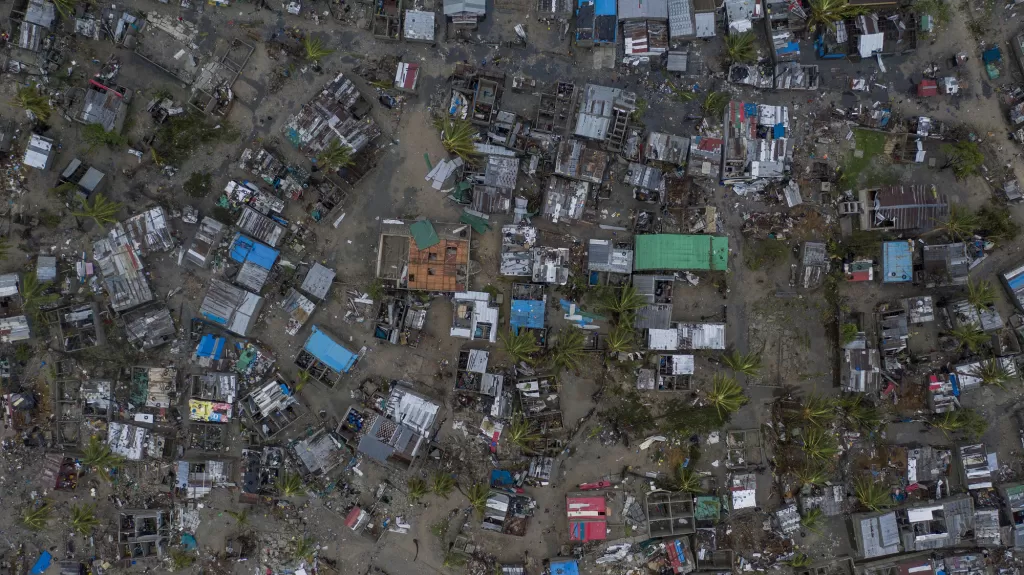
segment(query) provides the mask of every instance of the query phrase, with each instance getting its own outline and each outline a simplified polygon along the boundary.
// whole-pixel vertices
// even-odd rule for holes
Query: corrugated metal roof
[[[44,256],[40,255],[37,259],[36,276],[37,280],[41,282],[50,282],[55,280],[57,273],[57,261],[56,257],[50,256]]]
[[[308,294],[321,300],[325,299],[336,275],[335,271],[318,263],[314,263],[304,279],[300,289]]]
[[[129,342],[140,346],[144,349],[149,349],[171,341],[176,333],[175,327],[170,311],[166,306],[154,306],[127,313],[125,317],[125,329],[127,338]]]
[[[209,288],[199,311],[200,315],[209,321],[221,326],[238,335],[247,336],[250,328],[255,322],[262,307],[262,298],[243,289],[234,286],[218,279],[211,279]]]
[[[618,0],[617,4],[618,10],[618,19],[621,21],[634,19],[649,20],[665,20],[669,18],[669,9],[667,0]]]
[[[17,316],[4,318],[0,318],[0,342],[7,343],[21,341],[29,339],[31,335],[28,321],[26,316]]]
[[[696,32],[693,9],[692,0],[668,0],[667,8],[668,14],[670,38],[674,39],[694,37]]]
[[[433,42],[435,38],[435,13],[431,11],[406,10],[405,14],[404,35],[406,40],[428,41]]]
[[[689,323],[679,323],[675,325],[678,335],[678,349],[690,349],[697,350],[701,349],[722,350],[726,349],[726,325],[722,323],[703,323],[699,324]]]
[[[669,329],[671,322],[672,308],[672,304],[649,304],[637,310],[634,322],[634,327],[638,329]]]
[[[204,217],[198,228],[190,246],[185,255],[185,259],[202,268],[206,267],[210,255],[215,248],[219,245],[224,225],[215,219],[208,217]]]
[[[245,206],[237,222],[239,228],[256,239],[265,243],[273,247],[277,246],[285,232],[285,228],[270,218],[248,206]]]
[[[704,13],[696,13],[695,18],[696,36],[699,38],[707,38],[716,36],[716,27],[715,14],[712,12],[708,12]]]
[[[240,263],[251,263],[265,270],[271,270],[279,255],[279,251],[271,248],[240,233],[235,236],[232,243],[229,254],[231,259]]]
[[[322,363],[339,374],[348,372],[355,363],[357,356],[324,332],[314,324],[312,331],[303,348]]]
[[[259,293],[267,280],[269,276],[269,271],[253,261],[246,261],[241,267],[238,273],[234,279],[235,283],[245,288],[254,292]]]
[[[906,241],[893,241],[883,243],[883,283],[898,283],[909,282],[913,280],[913,254],[911,244]]]
[[[42,170],[48,169],[51,160],[53,156],[52,150],[53,146],[53,140],[40,136],[36,134],[32,134],[29,142],[26,148],[23,161],[25,165]]]
[[[486,2],[483,0],[444,0],[443,11],[446,16],[465,14],[486,15]]]

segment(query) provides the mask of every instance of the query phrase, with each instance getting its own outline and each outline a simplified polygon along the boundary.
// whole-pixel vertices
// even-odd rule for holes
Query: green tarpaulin
[[[410,229],[418,249],[423,250],[431,247],[441,242],[431,222],[424,220],[420,220],[410,224]]]

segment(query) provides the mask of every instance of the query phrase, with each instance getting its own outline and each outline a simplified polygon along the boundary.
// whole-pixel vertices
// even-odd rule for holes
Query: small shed
[[[918,97],[930,97],[938,95],[938,86],[936,80],[924,79],[918,84],[917,91]]]
[[[913,281],[913,252],[910,241],[894,241],[883,243],[883,283],[904,283]]]
[[[405,18],[403,34],[405,40],[413,42],[420,42],[434,44],[435,40],[435,13],[431,11],[407,10],[405,13]]]
[[[23,159],[23,163],[27,166],[42,170],[48,170],[56,154],[53,140],[36,134],[32,134],[26,147]]]
[[[315,262],[306,275],[300,287],[302,291],[311,296],[322,301],[326,298],[334,279],[336,275],[335,271]]]

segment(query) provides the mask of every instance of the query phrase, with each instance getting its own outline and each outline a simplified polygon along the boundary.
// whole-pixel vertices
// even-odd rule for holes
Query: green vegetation
[[[992,358],[982,362],[976,374],[981,380],[982,384],[995,386],[1001,389],[1006,389],[1006,385],[1015,378],[1008,368],[1003,365],[999,358]]]
[[[170,554],[171,564],[171,571],[178,571],[189,568],[195,563],[195,555],[182,549],[173,549]]]
[[[864,12],[861,10],[850,6],[848,0],[810,0],[810,9],[807,20],[807,30],[810,34],[814,32],[819,28],[835,29],[836,23]]]
[[[406,486],[408,491],[407,495],[411,503],[418,503],[429,491],[427,483],[422,478],[416,477],[412,477],[407,480]]]
[[[773,268],[785,262],[788,256],[789,249],[785,242],[774,239],[767,240],[749,240],[744,243],[744,261],[748,269],[755,271],[765,268]]]
[[[636,312],[647,305],[647,302],[642,295],[638,292],[636,288],[631,285],[620,288],[609,287],[603,292],[601,300],[599,304],[599,309],[609,312],[616,318],[622,321],[632,318]]]
[[[786,564],[795,569],[804,568],[808,567],[812,564],[812,560],[807,554],[803,553],[796,553],[793,557],[786,561],[785,562]]]
[[[978,225],[978,217],[967,209],[955,204],[950,207],[948,218],[944,222],[940,222],[936,229],[945,232],[953,241],[963,241],[971,237],[975,229]]]
[[[639,392],[635,388],[627,391],[624,395],[617,397],[610,409],[602,414],[619,429],[625,432],[641,434],[655,427],[655,417]]]
[[[435,121],[435,127],[441,131],[441,138],[442,144],[446,151],[459,157],[469,165],[475,164],[480,155],[475,146],[475,141],[478,135],[478,130],[467,120],[452,118],[446,114]]]
[[[978,282],[974,282],[969,279],[967,285],[968,292],[967,299],[970,304],[977,309],[988,307],[994,304],[996,300],[996,292],[991,282],[984,280]]]
[[[805,528],[817,532],[821,528],[821,524],[824,518],[824,512],[819,508],[812,508],[806,512],[806,513],[801,519],[801,525]]]
[[[226,141],[236,138],[238,133],[225,122],[214,124],[209,123],[205,115],[195,111],[191,111],[170,118],[159,127],[152,145],[152,153],[157,164],[179,165],[203,145]]]
[[[834,402],[817,394],[811,394],[806,397],[803,402],[800,409],[800,419],[803,421],[816,427],[824,427],[833,421],[836,412]]]
[[[33,82],[30,86],[19,87],[12,103],[13,106],[26,110],[32,118],[42,122],[47,122],[52,111],[49,101],[49,97],[40,93],[38,84]]]
[[[70,19],[73,17],[78,1],[76,0],[52,0],[55,7],[60,16],[65,19]]]
[[[684,400],[672,400],[663,414],[657,418],[662,424],[663,431],[675,433],[680,436],[688,436],[696,434],[704,434],[721,428],[728,420],[732,413],[722,413],[712,406],[697,407]]]
[[[977,220],[976,232],[990,240],[1002,240],[1011,241],[1017,238],[1020,232],[1020,226],[1012,220],[1011,211],[995,205],[990,204],[980,208],[977,214]]]
[[[385,289],[383,284],[380,279],[374,279],[367,288],[367,293],[371,299],[372,299],[376,302],[381,302],[385,295]]]
[[[623,353],[629,353],[636,350],[636,331],[630,326],[620,326],[613,329],[606,340],[607,352],[612,355]]]
[[[352,148],[338,140],[333,140],[317,155],[317,166],[324,171],[330,172],[353,165],[354,161],[352,157]]]
[[[535,356],[539,350],[536,338],[532,332],[528,330],[523,330],[516,334],[511,328],[506,331],[499,334],[499,339],[505,352],[514,363],[521,363],[532,364]]]
[[[306,386],[311,378],[311,375],[309,371],[305,369],[302,369],[297,372],[297,377],[296,382],[294,386],[293,392],[298,393]]]
[[[967,349],[973,353],[978,353],[987,342],[989,341],[990,337],[973,324],[965,324],[951,330],[950,334],[958,343],[957,350]]]
[[[671,477],[659,483],[659,487],[670,491],[692,493],[703,493],[700,477],[691,468],[678,465]]]
[[[101,437],[95,435],[90,437],[89,441],[83,451],[83,456],[80,461],[84,467],[94,470],[101,470],[119,465],[122,461],[120,457],[113,453],[108,445],[99,438]],[[107,474],[103,472],[102,477],[109,478]]]
[[[582,361],[585,353],[584,348],[585,336],[582,330],[573,326],[560,330],[550,354],[550,362],[556,373],[563,369],[578,371],[582,366]]]
[[[446,499],[447,499],[455,487],[455,480],[451,473],[439,470],[432,475],[430,487],[432,492],[437,495]]]
[[[928,14],[935,20],[935,24],[942,25],[948,24],[951,20],[951,5],[944,0],[916,0],[912,6],[915,12],[919,14]]]
[[[295,541],[292,552],[293,556],[296,560],[303,560],[308,562],[312,561],[316,549],[316,545],[312,539],[305,536],[303,536]]]
[[[696,97],[696,93],[691,89],[684,89],[677,86],[670,81],[666,80],[667,85],[672,93],[675,100],[681,103],[685,103],[693,101]]]
[[[306,59],[312,62],[316,62],[325,57],[333,53],[333,51],[327,48],[322,39],[307,35],[303,41],[303,46]]]
[[[22,522],[29,530],[38,531],[44,529],[51,515],[52,509],[47,501],[42,501],[38,504],[34,503],[24,511],[21,517]]]
[[[862,394],[849,394],[839,399],[838,404],[847,422],[854,428],[864,433],[869,434],[876,432],[882,425],[882,415],[878,408],[867,402]]]
[[[114,149],[120,149],[125,147],[128,143],[128,139],[124,136],[115,132],[105,130],[102,124],[87,124],[82,130],[83,141],[89,145],[88,151],[91,152],[96,148],[102,146],[108,147]]]
[[[243,527],[249,523],[249,515],[247,509],[243,509],[242,511],[238,512],[239,511],[226,510],[226,513],[230,516],[235,519],[237,527]]]
[[[212,175],[208,172],[193,172],[183,185],[183,189],[190,197],[197,198],[203,198],[207,196],[211,190],[212,180]]]
[[[985,158],[977,143],[967,140],[961,140],[951,144],[943,144],[940,149],[948,158],[942,169],[952,168],[956,178],[961,179],[978,174],[984,162]]]
[[[761,365],[761,358],[760,354],[751,352],[746,354],[742,353],[737,350],[734,350],[722,356],[722,361],[724,365],[734,371],[754,378],[758,375]]]
[[[861,477],[854,481],[854,489],[855,495],[862,505],[867,509],[871,511],[878,512],[893,505],[891,489],[885,485],[876,481],[872,478],[866,477]]]
[[[71,508],[71,518],[70,525],[73,531],[82,535],[90,535],[101,522],[95,513],[95,505],[73,505]]]
[[[818,464],[813,463],[807,463],[796,469],[793,473],[797,480],[803,485],[823,485],[828,479],[828,475],[824,467]]]
[[[953,434],[962,433],[973,438],[977,438],[984,434],[988,426],[988,420],[972,409],[968,408],[957,409],[957,410],[933,416],[930,421],[933,426],[942,431],[947,436]]]
[[[757,48],[755,35],[751,32],[744,32],[742,33],[731,33],[725,37],[725,58],[729,64],[738,63],[753,63],[757,58]]]
[[[284,473],[286,474],[276,481],[276,487],[283,497],[293,497],[305,495],[305,491],[301,477],[296,473]]]
[[[863,171],[870,165],[873,158],[883,153],[885,148],[886,137],[884,133],[859,128],[854,130],[854,139],[856,143],[856,149],[863,151],[863,156],[858,158],[851,150],[845,161],[842,173],[841,182],[845,185],[855,185]],[[836,0],[821,0],[823,2],[830,3]],[[814,3],[812,1],[812,11]]]
[[[720,417],[724,418],[739,410],[748,400],[744,393],[742,387],[733,379],[720,373],[713,377],[713,383],[711,391],[707,395],[707,400],[710,406],[716,409]]]
[[[831,461],[839,452],[838,444],[834,434],[830,431],[826,431],[816,427],[811,427],[803,429],[803,451],[809,460],[823,463]]]
[[[486,509],[487,501],[490,495],[490,489],[485,483],[475,483],[467,490],[466,495],[471,507],[475,510],[479,517],[482,517]]]
[[[509,423],[504,429],[503,436],[510,443],[524,450],[528,451],[532,443],[540,439],[541,435],[533,424],[525,418],[522,412],[515,412]]]
[[[701,110],[706,118],[712,118],[717,121],[722,119],[730,100],[730,94],[726,92],[708,92],[705,97],[701,105]]]
[[[853,258],[864,257],[875,258],[881,251],[885,237],[882,233],[854,230],[850,236],[843,237],[841,241],[829,240],[828,249],[830,257],[841,259],[845,257]]]
[[[101,228],[108,224],[117,222],[117,213],[123,208],[121,203],[109,200],[103,193],[95,193],[89,199],[82,202],[81,211],[73,213],[73,216],[91,219]]]
[[[845,346],[851,343],[856,339],[859,332],[859,329],[857,325],[853,323],[843,323],[840,329],[840,335],[841,345]]]

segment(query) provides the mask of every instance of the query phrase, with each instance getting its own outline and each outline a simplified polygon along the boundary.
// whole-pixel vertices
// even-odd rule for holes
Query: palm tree
[[[809,530],[817,532],[820,528],[824,515],[823,511],[819,508],[813,508],[808,510],[801,520],[801,525]]]
[[[22,302],[22,309],[25,314],[35,318],[39,316],[41,306],[52,303],[60,298],[58,294],[48,294],[44,293],[50,285],[50,282],[40,283],[35,272],[26,273],[22,278],[19,292]]]
[[[1001,389],[1005,389],[1006,384],[1015,378],[1008,368],[1000,361],[1000,358],[992,358],[981,363],[980,367],[976,370],[976,374],[981,380],[982,384],[995,386]]]
[[[436,471],[431,478],[431,490],[433,493],[446,499],[448,498],[455,486],[455,481],[453,477],[450,473],[443,471]]]
[[[312,561],[315,550],[315,544],[313,540],[305,536],[303,536],[296,540],[293,549],[293,557],[298,560],[303,560],[308,562]]]
[[[742,387],[733,379],[722,374],[715,374],[712,381],[713,385],[711,390],[707,395],[707,400],[710,406],[714,407],[723,420],[731,414],[739,410],[748,400],[743,391]]]
[[[729,93],[725,92],[709,92],[702,103],[701,108],[704,116],[716,119],[721,119],[729,103],[730,97]]]
[[[956,204],[950,206],[948,217],[945,222],[940,222],[936,229],[940,231],[944,231],[950,238],[956,241],[962,241],[972,236],[979,223],[977,215],[965,208],[961,207]]]
[[[833,434],[816,427],[805,428],[803,435],[803,450],[810,461],[825,462],[832,460],[839,452],[838,444]]]
[[[743,354],[736,349],[722,356],[722,361],[726,366],[734,371],[741,373],[750,377],[756,377],[761,366],[761,355],[754,352]]]
[[[794,471],[794,475],[801,485],[819,485],[823,484],[828,480],[828,476],[823,466],[815,463],[806,463]]]
[[[53,0],[56,9],[62,18],[70,19],[75,10],[76,0]]]
[[[968,292],[967,299],[968,303],[976,309],[986,308],[994,304],[996,300],[996,295],[995,290],[990,281],[983,280],[976,283],[968,280],[967,286]]]
[[[473,165],[480,154],[475,147],[475,138],[479,135],[477,130],[469,121],[462,119],[455,119],[447,116],[439,118],[435,121],[435,127],[441,131],[442,144],[448,152],[459,157],[468,164]]]
[[[97,526],[101,523],[99,518],[95,515],[95,505],[73,505],[71,509],[71,526],[73,531],[82,535],[90,535]]]
[[[112,452],[111,448],[101,440],[99,436],[91,436],[88,443],[83,451],[83,456],[80,461],[83,466],[90,469],[99,470],[115,466],[121,463],[122,459]],[[101,476],[105,478],[109,478],[109,474],[103,473]]]
[[[832,421],[835,415],[835,404],[830,400],[816,394],[811,394],[805,398],[800,409],[800,418],[804,421],[816,427],[823,427]]]
[[[47,121],[51,113],[51,107],[49,101],[49,97],[40,93],[36,83],[33,83],[29,86],[21,87],[17,90],[16,95],[12,103],[16,107],[24,109],[28,114],[32,118],[43,122]]]
[[[422,478],[416,477],[412,477],[407,480],[408,497],[411,503],[418,503],[428,492],[428,487],[426,483]]]
[[[487,502],[490,495],[490,490],[488,486],[482,483],[474,483],[468,490],[466,494],[469,501],[470,505],[477,513],[482,518],[486,509]]]
[[[515,412],[508,425],[504,428],[503,435],[509,443],[515,445],[521,449],[528,451],[531,444],[542,437],[532,422],[528,421],[521,412]]]
[[[636,333],[631,326],[622,325],[613,329],[606,340],[607,352],[610,355],[616,355],[622,353],[630,353],[636,349]]]
[[[28,528],[34,531],[38,531],[44,529],[50,517],[52,509],[47,501],[43,500],[38,505],[34,505],[26,509],[22,515],[21,519],[23,524]]]
[[[618,317],[631,315],[647,305],[647,302],[634,286],[631,285],[620,288],[608,288],[604,293],[600,304],[600,308]]]
[[[675,468],[673,476],[661,483],[660,487],[671,491],[691,493],[703,493],[700,477],[690,468],[680,465]]]
[[[249,519],[248,510],[244,509],[239,512],[228,510],[226,512],[228,515],[235,519],[236,522],[236,526],[240,528],[248,524]]]
[[[99,227],[103,228],[107,224],[116,222],[118,213],[122,207],[121,203],[112,201],[107,198],[101,193],[95,193],[87,200],[83,201],[82,210],[78,212],[73,212],[73,216],[93,219]]]
[[[296,473],[285,473],[276,483],[276,487],[284,497],[290,497],[301,496],[305,494],[302,478]]]
[[[854,481],[854,491],[857,498],[864,507],[871,511],[878,512],[893,505],[891,490],[884,484],[876,481],[871,478],[861,477]]]
[[[729,63],[750,63],[755,61],[757,56],[756,39],[753,32],[744,32],[742,33],[730,33],[725,39],[725,54],[726,58]]]
[[[343,143],[339,140],[332,140],[320,153],[317,157],[317,166],[321,169],[328,172],[351,166],[354,162],[352,158],[352,148],[348,145]]]
[[[170,554],[171,562],[171,571],[179,571],[192,566],[195,561],[195,555],[182,549],[173,549]]]
[[[961,350],[965,347],[973,353],[977,353],[990,338],[974,324],[965,324],[951,330],[950,335],[956,339],[958,343],[957,350]]]
[[[326,47],[321,39],[307,35],[303,41],[306,59],[312,62],[316,62],[334,52],[331,50]]]
[[[807,20],[807,30],[812,33],[819,27],[825,27],[830,29],[834,29],[837,22],[856,15],[861,12],[861,10],[850,6],[848,0],[810,0],[810,10]]]
[[[972,409],[968,408],[963,408],[934,416],[930,421],[931,425],[941,430],[946,436],[961,432],[975,438],[980,437],[987,429],[989,421]]]
[[[300,391],[306,386],[309,381],[311,376],[310,372],[306,369],[302,369],[297,373],[297,377],[295,386],[294,393],[298,393]]]
[[[585,337],[583,331],[576,327],[564,328],[558,333],[558,337],[551,352],[551,361],[553,368],[557,371],[563,369],[568,369],[574,371],[578,371],[582,366],[582,361],[584,354],[584,345]]]
[[[879,409],[875,406],[865,401],[861,394],[851,394],[840,399],[839,404],[847,421],[856,428],[863,432],[869,433],[878,430],[882,424],[882,418]]]
[[[534,356],[538,353],[539,349],[536,338],[530,330],[522,330],[517,334],[510,329],[499,335],[499,339],[506,354],[511,358],[514,363],[519,363],[521,362],[529,364],[534,361]]]

